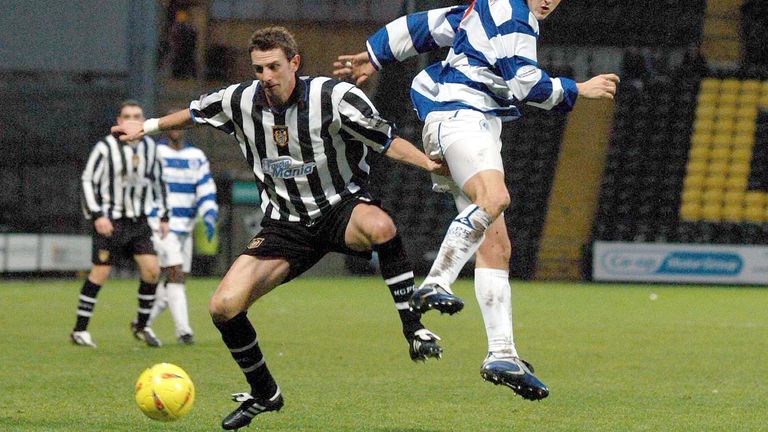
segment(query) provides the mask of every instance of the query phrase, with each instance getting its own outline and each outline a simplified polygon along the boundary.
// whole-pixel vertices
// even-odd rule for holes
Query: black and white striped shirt
[[[134,144],[121,143],[110,134],[93,147],[82,175],[82,203],[85,218],[94,220],[104,215],[114,220],[124,218],[137,218],[149,215],[156,205],[161,218],[167,219],[166,186],[162,179],[162,167],[157,156],[157,145],[149,136]]]
[[[203,96],[189,105],[195,123],[210,125],[235,136],[248,163],[252,168],[260,189],[264,214],[272,219],[310,224],[325,214],[345,197],[358,192],[367,184],[369,169],[366,159],[369,148],[381,153],[386,151],[396,133],[395,125],[379,117],[377,110],[361,90],[348,83],[323,77],[297,77],[296,87],[283,112],[272,112],[258,80],[233,85]]]

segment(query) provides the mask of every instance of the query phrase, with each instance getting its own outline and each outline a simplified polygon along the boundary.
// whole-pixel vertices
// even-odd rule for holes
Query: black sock
[[[94,283],[86,278],[80,293],[78,306],[77,309],[77,320],[73,331],[85,331],[88,325],[97,301],[96,298],[101,286]]]
[[[378,253],[381,274],[389,288],[402,323],[404,335],[408,338],[412,337],[414,332],[424,327],[420,320],[421,315],[410,310],[407,303],[414,290],[414,276],[411,264],[405,251],[400,237],[398,233],[394,238],[382,244],[374,246],[374,250]]]
[[[157,287],[157,283],[149,283],[142,280],[139,287],[138,294],[137,327],[140,329],[145,327],[148,320],[155,299],[155,295]]]
[[[225,344],[229,349],[233,358],[239,365],[251,387],[251,394],[255,397],[263,399],[270,399],[277,391],[277,385],[266,364],[262,353],[259,347],[256,331],[247,317],[244,311],[230,320],[223,322],[213,322],[221,334]]]

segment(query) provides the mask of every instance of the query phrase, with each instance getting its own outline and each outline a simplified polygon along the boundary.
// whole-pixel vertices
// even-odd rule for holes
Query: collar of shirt
[[[294,104],[298,104],[301,108],[306,102],[306,83],[297,75],[295,75],[296,85],[288,99],[282,110],[276,110],[270,106],[263,89],[262,85],[259,83],[254,96],[254,105],[263,108],[267,108],[276,113],[280,113],[285,111]]]

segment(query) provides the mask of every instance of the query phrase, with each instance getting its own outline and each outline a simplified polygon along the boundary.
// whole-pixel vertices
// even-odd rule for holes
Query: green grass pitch
[[[464,311],[452,317],[429,313],[424,322],[443,338],[444,357],[440,362],[411,363],[388,290],[379,278],[299,279],[262,298],[250,311],[270,368],[284,392],[287,403],[281,412],[257,416],[249,431],[363,431],[386,432],[490,431],[722,431],[768,430],[768,289],[750,288],[512,282],[516,342],[521,355],[536,366],[538,376],[550,386],[551,396],[540,403],[525,401],[506,388],[485,383],[478,372],[486,349],[485,331],[469,280],[457,282],[455,289],[468,303]],[[228,395],[248,388],[207,315],[206,304],[218,281],[195,279],[189,283],[190,312],[198,343],[192,348],[175,344],[170,316],[164,314],[154,328],[166,345],[158,350],[146,347],[132,339],[128,324],[135,312],[136,281],[112,280],[102,290],[90,328],[98,349],[77,348],[67,341],[74,319],[80,280],[28,281],[0,281],[0,431],[218,431],[220,419],[236,406]],[[157,423],[143,416],[133,401],[133,385],[142,369],[163,360],[186,368],[196,385],[197,395],[191,414],[175,423]]]

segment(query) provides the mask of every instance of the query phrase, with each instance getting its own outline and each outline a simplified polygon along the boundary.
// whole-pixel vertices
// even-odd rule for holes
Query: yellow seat
[[[761,86],[761,94],[764,95],[768,94],[768,80],[766,81],[762,81]]]
[[[729,177],[725,182],[725,188],[728,190],[732,190],[745,191],[748,183],[748,177]]]
[[[700,203],[702,200],[703,190],[698,188],[693,188],[689,189],[684,189],[681,195],[681,200],[683,204],[690,203]]]
[[[713,119],[715,116],[717,110],[716,106],[710,105],[704,104],[706,105],[701,105],[697,106],[696,111],[696,118],[709,119]]]
[[[759,101],[760,97],[759,93],[755,92],[750,93],[742,93],[739,95],[738,102],[740,108],[756,107]]]
[[[727,172],[728,170],[728,176],[733,177],[748,176],[750,172],[751,168],[749,162],[733,162],[728,165]]]
[[[714,122],[714,134],[729,134],[734,131],[736,122],[735,122],[734,118],[722,118],[717,120],[719,121]]]
[[[733,162],[745,162],[749,163],[752,158],[752,148],[746,148],[743,146],[737,146],[731,151],[730,155]]]
[[[753,149],[755,139],[754,135],[743,134],[739,133],[734,136],[731,141],[734,149]]]
[[[741,118],[736,120],[735,133],[740,133],[753,135],[755,132],[757,127],[756,123],[753,119]]]
[[[710,162],[725,162],[729,160],[731,156],[732,151],[729,146],[725,146],[715,147],[711,149],[709,157]]]
[[[718,119],[722,121],[722,120],[735,118],[736,114],[736,105],[719,105],[715,113]]]
[[[701,216],[703,220],[714,222],[720,221],[722,217],[722,205],[718,204],[712,204],[710,205],[706,205],[702,206],[701,211]]]
[[[725,191],[726,190],[717,188],[715,189],[708,189],[704,190],[701,197],[701,201],[703,205],[722,204]]]
[[[726,182],[726,177],[722,175],[712,175],[704,177],[704,189],[721,189],[725,188]]]
[[[729,169],[729,165],[726,158],[726,160],[718,161],[711,160],[706,169],[709,176],[724,176],[728,173]]]
[[[711,142],[713,147],[718,148],[730,147],[732,140],[732,134],[718,134],[713,136]]]
[[[700,175],[704,175],[707,173],[708,165],[709,165],[707,161],[703,159],[698,160],[689,160],[686,167],[686,171],[688,175],[695,174]]]
[[[749,191],[745,193],[743,202],[745,206],[750,207],[765,207],[768,202],[768,193],[764,192]]]
[[[722,107],[727,106],[736,105],[739,100],[740,94],[735,92],[722,92],[718,100],[718,106]]]
[[[766,209],[761,207],[753,207],[747,206],[744,210],[744,219],[747,221],[761,223],[766,221],[768,217],[766,213]]]
[[[735,222],[739,222],[743,220],[744,208],[740,205],[731,205],[727,206],[723,206],[721,216],[723,220],[728,221]]]
[[[719,92],[704,92],[706,93],[701,93],[697,96],[697,100],[699,105],[703,104],[716,105],[719,98]]]
[[[701,145],[697,146],[692,145],[689,151],[689,161],[706,161],[710,156],[710,150],[708,146]]]
[[[682,220],[689,221],[698,221],[702,219],[702,207],[697,203],[688,203],[681,206],[680,211],[680,216]]]
[[[768,108],[768,92],[764,92],[760,98],[758,105],[764,109]]]
[[[701,175],[687,175],[684,180],[684,189],[702,189],[704,185],[705,176]]]
[[[760,93],[761,82],[757,80],[742,80],[741,91],[743,93]]]
[[[726,79],[721,82],[720,89],[721,93],[735,93],[739,91],[741,87],[742,83],[739,79]]]
[[[692,146],[709,146],[712,141],[712,135],[707,133],[694,133],[691,137],[691,142]]]
[[[719,79],[708,78],[701,81],[700,86],[699,93],[719,93],[721,83]]]
[[[723,200],[726,205],[733,205],[737,204],[740,205],[744,202],[744,198],[745,194],[743,191],[726,190],[723,197]]]
[[[708,118],[702,118],[700,119],[696,119],[694,123],[694,133],[711,133],[715,128],[715,123],[712,119]]]

